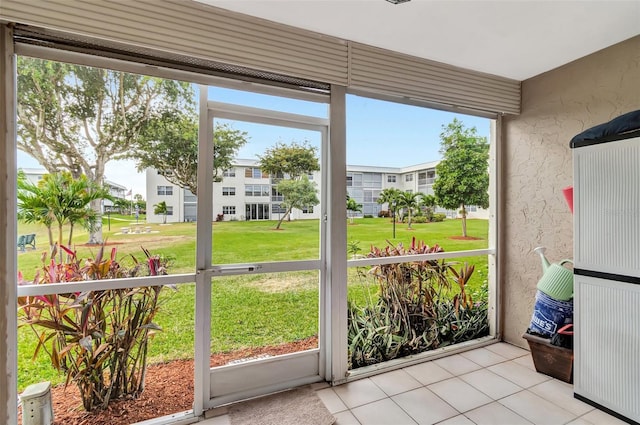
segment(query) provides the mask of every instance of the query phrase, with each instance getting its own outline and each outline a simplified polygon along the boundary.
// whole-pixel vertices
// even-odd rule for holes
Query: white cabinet
[[[580,399],[605,409],[621,418],[634,423],[640,422],[640,136],[636,133],[634,137],[622,136],[617,140],[581,142],[573,145],[574,171],[574,356],[574,394]]]

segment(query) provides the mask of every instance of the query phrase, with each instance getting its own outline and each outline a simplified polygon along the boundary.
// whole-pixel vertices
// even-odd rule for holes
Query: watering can
[[[558,263],[551,264],[546,258],[544,254],[547,248],[543,247],[537,247],[533,251],[541,256],[543,271],[543,275],[537,285],[538,289],[554,299],[561,301],[567,301],[573,298],[573,271],[563,266],[564,264],[569,263],[574,264],[570,259],[565,259]]]

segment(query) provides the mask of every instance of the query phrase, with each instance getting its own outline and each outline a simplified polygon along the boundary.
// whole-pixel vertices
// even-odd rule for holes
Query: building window
[[[272,186],[271,191],[271,201],[274,202],[282,202],[284,199],[283,195],[279,192],[278,191],[276,186]]]
[[[161,185],[157,186],[157,195],[164,196],[169,196],[173,195],[173,187],[171,186],[159,186]]]
[[[245,196],[270,196],[270,194],[271,190],[269,185],[245,185]]]
[[[364,193],[363,202],[367,203],[376,202],[377,202],[378,199],[380,194],[380,190],[364,190]]]
[[[365,173],[361,176],[363,176],[362,183],[361,185],[364,187],[371,188],[381,188],[382,186],[382,174],[380,173]]]
[[[235,168],[229,168],[231,169],[224,170],[223,173],[223,177],[234,177],[236,176],[235,172]]]
[[[225,196],[235,196],[236,192],[236,188],[234,187],[223,187],[222,190],[222,195]]]
[[[418,183],[419,185],[423,185],[427,184],[427,173],[425,172],[420,172],[418,175]]]
[[[348,188],[347,190],[347,194],[357,202],[361,204],[364,200],[364,192],[362,188]]]
[[[387,182],[390,183],[395,183],[397,178],[397,176],[395,175],[388,175],[387,178]]]
[[[257,179],[264,178],[269,178],[269,174],[265,172],[262,172],[261,168],[255,167],[247,167],[249,168],[245,168],[245,177],[248,178],[253,178]]]
[[[363,174],[361,173],[347,173],[347,186],[353,186],[362,187],[363,183]]]
[[[277,214],[282,214],[286,213],[287,209],[280,204],[273,204],[272,207],[272,213]]]
[[[184,201],[185,203],[190,202],[197,202],[197,198],[189,189],[185,189],[184,196]]]
[[[405,176],[405,182],[409,182],[414,180],[414,175],[412,174],[408,174],[406,175]]]
[[[236,207],[234,206],[223,206],[222,208],[223,214],[228,215],[232,215],[236,214]]]
[[[312,214],[314,210],[314,208],[313,206],[309,206],[307,207],[303,207],[302,209],[302,213],[308,214]]]
[[[172,216],[173,214],[173,206],[167,206],[167,211],[166,215],[168,216]]]

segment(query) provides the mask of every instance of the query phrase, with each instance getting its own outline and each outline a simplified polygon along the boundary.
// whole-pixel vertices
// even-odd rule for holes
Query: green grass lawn
[[[214,279],[212,289],[212,352],[222,352],[245,347],[285,342],[316,335],[318,327],[318,272],[293,272],[284,274],[236,276]],[[274,231],[275,221],[217,222],[213,224],[213,264],[298,260],[319,258],[319,220],[300,220],[283,223],[282,230]],[[413,224],[413,230],[401,223],[396,223],[396,238],[392,240],[392,222],[383,218],[357,219],[347,226],[347,241],[356,241],[365,255],[371,245],[383,247],[387,242],[409,244],[413,236],[429,245],[438,244],[448,251],[488,248],[488,222],[484,220],[468,220],[468,234],[478,240],[457,240],[450,237],[462,234],[460,220],[446,220],[440,223]],[[196,223],[150,224],[151,232],[121,234],[121,227],[136,228],[135,217],[111,215],[111,230],[104,217],[103,235],[110,248],[117,247],[118,259],[133,254],[140,259],[144,257],[140,246],[173,259],[170,273],[192,273],[195,267]],[[195,310],[195,285],[183,283],[176,291],[164,289],[162,299],[162,306],[156,320],[164,330],[155,335],[150,347],[150,363],[193,357]],[[47,356],[43,352],[32,360],[36,339],[30,328],[24,327],[18,331],[19,388],[44,380],[63,383],[63,378],[54,371]],[[18,267],[27,279],[32,279],[40,263],[41,254],[48,248],[47,232],[43,226],[19,223],[18,234],[37,233],[37,249],[18,254]],[[348,278],[350,299],[361,304],[375,291],[375,286],[357,275],[351,267]],[[88,238],[87,232],[77,227],[72,241],[80,259],[96,253],[96,247],[84,246]],[[455,260],[474,262],[477,271],[470,285],[476,289],[486,277],[487,257],[483,256]],[[146,225],[140,217],[139,225],[144,229]]]

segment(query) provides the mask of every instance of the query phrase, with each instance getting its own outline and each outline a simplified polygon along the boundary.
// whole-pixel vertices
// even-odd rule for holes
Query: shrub
[[[220,222],[224,220],[224,214],[217,214],[216,217],[215,221],[218,222]]]
[[[486,301],[475,303],[467,307],[458,307],[457,311],[454,301],[446,300],[437,304],[438,312],[438,329],[440,342],[440,346],[444,346],[479,338],[489,334],[488,313],[488,306]]]
[[[431,221],[434,222],[441,222],[445,220],[446,216],[446,214],[442,213],[434,213]]]
[[[348,359],[350,368],[357,368],[463,341],[485,335],[488,331],[486,300],[480,304],[474,304],[470,295],[466,293],[466,285],[474,271],[474,266],[465,263],[456,271],[457,263],[434,260],[404,263],[386,264],[372,267],[368,272],[378,284],[378,297],[376,302],[370,302],[362,307],[348,303]],[[383,249],[372,247],[368,257],[372,258],[435,253],[444,251],[437,245],[430,247],[414,238],[407,249],[401,243],[396,246],[389,245]]]
[[[161,328],[152,321],[159,307],[159,296],[162,286],[101,290],[18,298],[21,326],[30,326],[39,338],[33,357],[42,349],[48,354],[54,367],[66,374],[66,386],[72,381],[78,386],[85,411],[107,407],[108,401],[127,396],[136,397],[143,391],[149,337]],[[116,248],[112,249],[110,257],[103,258],[104,246],[99,249],[95,258],[82,261],[76,257],[76,253],[65,247],[61,247],[67,254],[67,261],[56,263],[54,249],[49,260],[43,255],[43,266],[34,279],[33,284],[46,284],[122,278],[144,275],[157,275],[166,274],[167,260],[142,249],[148,261],[140,263],[132,256],[133,265],[127,268],[116,259]],[[23,283],[19,274],[19,283]]]
[[[412,218],[412,222],[415,223],[427,223],[428,221],[428,217],[424,216],[416,216]]]
[[[387,218],[391,217],[391,215],[390,211],[386,210],[382,210],[378,212],[378,217],[381,218]]]
[[[360,250],[361,252],[363,248],[360,248],[360,241],[355,240],[351,240],[347,242],[347,253],[350,254],[352,259],[354,259],[358,258]]]
[[[365,213],[364,218],[374,218],[374,216],[370,214],[366,214]]]
[[[454,279],[459,286],[461,292],[450,300],[444,299],[437,303],[438,313],[438,329],[440,340],[440,346],[444,346],[478,338],[489,334],[488,311],[488,283],[485,279],[480,290],[471,296],[466,294],[464,287],[473,271],[473,266],[465,265],[459,273],[453,270]],[[461,293],[464,297],[463,301],[460,297]]]

